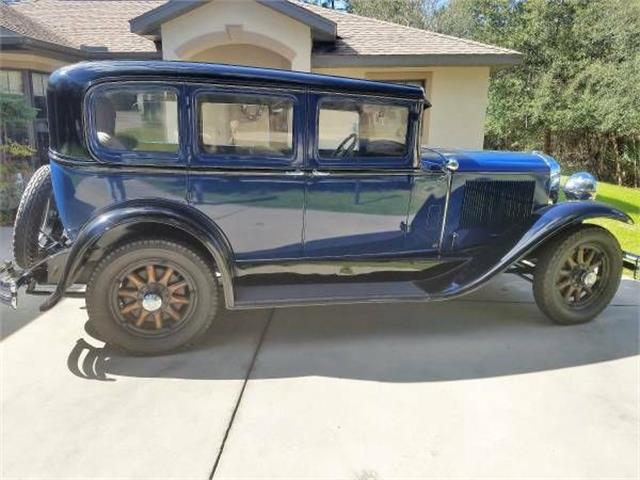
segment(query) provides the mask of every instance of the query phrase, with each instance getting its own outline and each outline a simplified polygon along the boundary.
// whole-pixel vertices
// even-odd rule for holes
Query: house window
[[[198,137],[200,150],[207,154],[250,156],[256,155],[283,158],[291,157],[293,153],[293,114],[294,104],[292,99],[288,98],[258,95],[207,93],[198,96]]]
[[[24,97],[25,91],[23,80],[23,72],[16,70],[0,70],[0,92],[12,95],[19,95],[23,97],[24,103],[28,104],[28,99]],[[24,124],[9,123],[0,125],[0,135],[4,140],[8,140],[25,145],[31,145],[30,132],[30,123]]]
[[[13,70],[0,70],[0,89],[2,92],[14,94],[24,94],[22,72]]]
[[[98,90],[92,97],[93,113],[93,128],[99,145],[109,150],[120,151],[159,152],[176,153],[178,149],[178,128],[177,93],[173,90],[150,87],[129,87],[109,88]]]
[[[49,75],[41,73],[31,73],[33,96],[33,106],[38,110],[37,115],[37,119],[45,119],[47,116],[46,93]]]
[[[318,153],[321,158],[334,159],[346,157],[404,157],[406,153],[406,139],[408,131],[409,108],[405,106],[348,99],[329,99],[321,102],[320,107],[318,125]]]

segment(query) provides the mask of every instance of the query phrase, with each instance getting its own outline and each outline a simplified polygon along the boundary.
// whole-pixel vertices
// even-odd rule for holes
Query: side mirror
[[[597,182],[594,176],[586,172],[578,172],[569,177],[563,188],[565,195],[568,200],[594,200],[596,197]]]

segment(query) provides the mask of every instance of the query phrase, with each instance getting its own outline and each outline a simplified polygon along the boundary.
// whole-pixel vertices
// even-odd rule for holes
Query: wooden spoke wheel
[[[607,278],[608,266],[607,258],[601,247],[594,243],[578,244],[570,251],[558,273],[555,284],[561,294],[564,301],[569,308],[582,308],[598,298],[604,287],[603,279]]]
[[[111,346],[137,354],[155,354],[174,351],[193,343],[202,337],[212,323],[218,310],[218,290],[213,261],[196,248],[173,241],[157,239],[134,240],[109,252],[97,265],[87,285],[87,307],[91,323],[98,336]]]
[[[620,282],[622,267],[622,253],[615,237],[605,229],[592,225],[581,225],[558,236],[540,248],[533,280],[534,297],[540,309],[555,323],[566,325],[588,322],[597,316],[609,303],[615,294]]]
[[[163,335],[171,332],[181,326],[191,313],[196,294],[193,280],[174,263],[160,260],[143,262],[131,268],[126,268],[119,276],[114,285],[113,310],[124,327],[139,335]]]

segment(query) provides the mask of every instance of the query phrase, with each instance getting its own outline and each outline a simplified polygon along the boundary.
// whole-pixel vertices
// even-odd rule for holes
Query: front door
[[[373,255],[392,256],[406,250],[407,213],[411,196],[413,152],[409,146],[416,133],[415,122],[410,121],[418,106],[407,100],[384,100],[374,97],[346,95],[312,95],[309,99],[309,110],[314,121],[310,122],[313,133],[310,138],[317,139],[308,146],[310,175],[307,185],[307,199],[305,213],[304,256],[313,258]]]
[[[301,167],[304,155],[304,130],[302,126],[305,104],[304,92],[280,92],[276,89],[245,88],[232,88],[224,86],[209,86],[193,89],[191,97],[194,120],[192,146],[193,150],[189,173],[189,202],[215,222],[226,235],[238,263],[301,257],[302,253],[302,241],[305,179]]]

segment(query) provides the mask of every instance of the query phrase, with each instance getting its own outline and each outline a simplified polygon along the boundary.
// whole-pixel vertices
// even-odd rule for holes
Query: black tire
[[[536,303],[545,315],[555,323],[563,325],[574,325],[591,321],[606,308],[614,296],[620,283],[622,268],[622,253],[617,239],[609,232],[603,228],[591,225],[583,225],[576,229],[566,232],[542,247],[534,273],[533,290]]]
[[[89,318],[98,336],[111,346],[134,354],[147,355],[166,353],[183,348],[196,342],[210,327],[219,308],[217,282],[212,264],[194,249],[176,242],[157,239],[145,239],[131,242],[118,247],[104,257],[95,268],[87,285],[86,299]]]
[[[51,174],[49,165],[43,165],[33,174],[21,198],[15,220],[13,234],[13,253],[16,264],[22,268],[28,268],[32,266],[39,260],[44,257],[46,247],[52,243],[52,238],[57,240],[61,237],[63,230],[62,225],[58,217],[53,196],[51,180]],[[43,237],[42,231],[46,231],[47,236]]]

